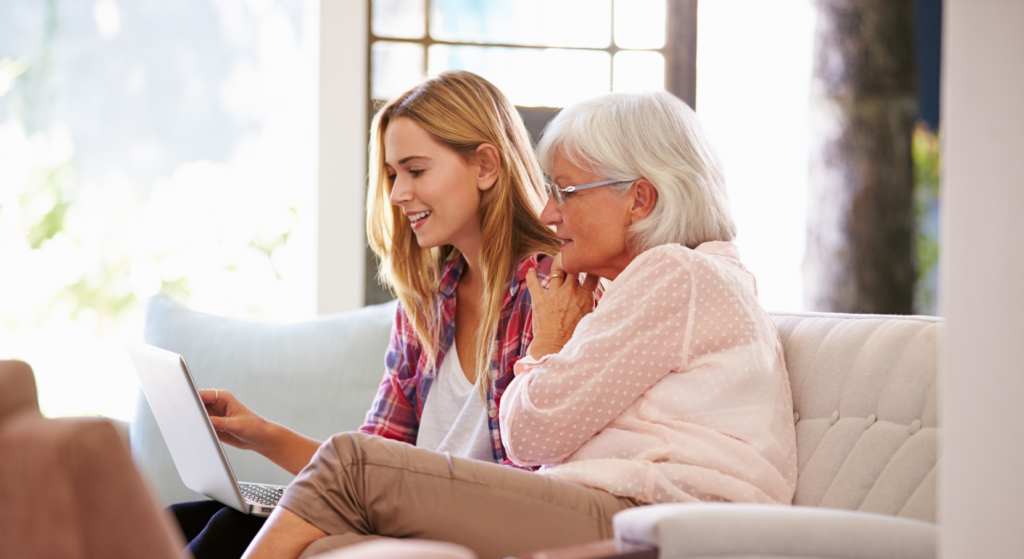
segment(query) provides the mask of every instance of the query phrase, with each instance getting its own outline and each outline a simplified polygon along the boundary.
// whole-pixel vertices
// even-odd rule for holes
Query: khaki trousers
[[[611,518],[616,512],[637,505],[635,501],[540,474],[484,462],[450,456],[374,436],[342,432],[324,443],[312,460],[287,489],[280,504],[331,536],[312,544],[302,556],[362,542],[375,537],[416,538],[457,543],[474,550],[481,559],[494,558],[605,539],[613,537]]]

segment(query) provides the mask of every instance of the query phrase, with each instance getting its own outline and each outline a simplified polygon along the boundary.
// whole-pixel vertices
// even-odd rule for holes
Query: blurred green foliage
[[[940,148],[941,142],[939,133],[931,131],[927,124],[920,122],[915,127],[912,142],[912,154],[914,166],[915,232],[917,277],[915,292],[915,311],[921,314],[936,314],[937,268],[939,256],[938,217],[940,194]]]
[[[52,204],[49,210],[37,216],[26,215],[27,232],[26,237],[32,249],[39,249],[45,241],[52,239],[55,235],[65,229],[65,217],[69,208],[77,195],[77,182],[75,178],[75,171],[71,162],[65,162],[53,167],[36,167],[31,174],[26,190],[21,194],[19,202],[23,208],[30,208],[36,204]]]

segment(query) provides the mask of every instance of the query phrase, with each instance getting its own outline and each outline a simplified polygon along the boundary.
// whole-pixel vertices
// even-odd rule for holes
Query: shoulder
[[[651,248],[636,257],[616,279],[613,283],[621,285],[641,281],[646,282],[653,278],[664,280],[670,277],[688,273],[694,257],[694,250],[678,244],[666,244]]]
[[[629,265],[622,275],[627,273],[643,275],[658,274],[675,271],[680,272],[689,272],[696,266],[703,268],[710,268],[713,272],[722,273],[725,269],[746,270],[740,261],[738,248],[731,242],[714,241],[701,244],[694,249],[678,244],[666,244],[651,248],[640,255]]]
[[[617,290],[641,289],[645,291],[659,285],[672,289],[681,289],[692,279],[698,286],[752,281],[752,277],[740,261],[738,250],[733,243],[715,241],[701,244],[694,249],[678,244],[666,244],[651,248],[634,259],[612,284],[612,289]]]
[[[693,251],[695,258],[694,262],[699,264],[698,274],[705,280],[711,280],[710,285],[730,284],[747,289],[756,297],[757,293],[756,280],[753,274],[741,263],[738,247],[730,242],[713,241],[701,244]]]
[[[694,250],[679,244],[672,243],[658,246],[649,249],[638,256],[630,265],[632,268],[634,264],[641,268],[647,268],[654,264],[661,262],[668,262],[674,265],[688,265],[693,258]]]

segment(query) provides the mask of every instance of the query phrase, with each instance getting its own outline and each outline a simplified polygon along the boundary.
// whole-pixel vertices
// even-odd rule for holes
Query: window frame
[[[372,51],[374,42],[382,41],[422,45],[423,49],[423,62],[424,76],[429,70],[429,50],[431,45],[467,46],[546,50],[551,49],[598,52],[607,52],[610,58],[609,91],[613,89],[615,68],[614,57],[619,51],[656,52],[662,54],[665,66],[665,89],[677,95],[691,106],[695,106],[695,82],[694,75],[696,55],[696,28],[697,0],[666,0],[666,41],[660,49],[629,49],[617,47],[614,40],[615,21],[614,12],[616,2],[625,0],[610,0],[611,17],[610,24],[611,39],[608,47],[571,47],[515,44],[505,43],[484,43],[436,40],[430,34],[431,7],[434,0],[424,0],[424,38],[401,38],[378,36],[373,33],[373,0],[366,0],[367,18],[367,97],[371,102],[384,101],[372,98]],[[561,107],[544,106],[534,107],[522,107],[560,109]]]

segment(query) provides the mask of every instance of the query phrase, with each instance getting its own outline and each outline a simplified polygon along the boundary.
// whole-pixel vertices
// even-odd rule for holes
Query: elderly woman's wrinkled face
[[[653,207],[656,195],[647,180],[642,180],[644,187],[634,184],[626,194],[620,196],[614,189],[614,185],[604,186],[564,194],[564,203],[559,206],[554,198],[550,196],[540,218],[546,224],[554,227],[561,244],[562,266],[567,273],[587,273],[614,280],[636,256],[627,249],[627,233],[631,224],[648,215]],[[552,182],[562,188],[602,181],[609,179],[577,166],[556,151],[550,175]]]

